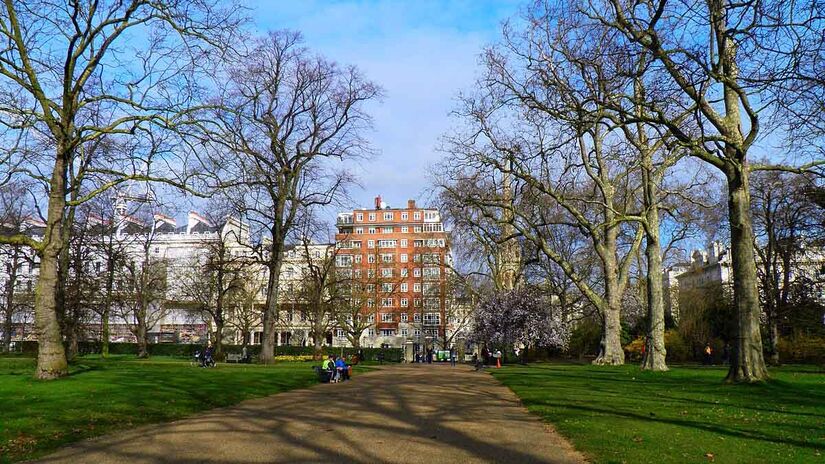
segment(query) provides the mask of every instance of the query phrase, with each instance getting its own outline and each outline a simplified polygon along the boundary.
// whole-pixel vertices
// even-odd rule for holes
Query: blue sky
[[[384,87],[386,95],[382,102],[371,105],[369,109],[375,120],[375,130],[368,135],[379,155],[364,166],[359,175],[364,188],[351,193],[357,206],[369,206],[374,196],[381,194],[391,206],[401,206],[409,198],[421,198],[426,188],[428,167],[440,159],[436,149],[440,138],[453,124],[449,116],[458,92],[471,86],[478,71],[478,56],[484,46],[499,39],[501,21],[518,14],[523,0],[420,1],[301,1],[257,0],[251,2],[252,15],[259,30],[293,29],[301,32],[310,48],[339,63],[356,65],[371,79]]]

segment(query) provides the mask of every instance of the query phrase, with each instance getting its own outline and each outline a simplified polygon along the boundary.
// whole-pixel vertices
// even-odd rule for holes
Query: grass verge
[[[29,358],[0,358],[0,464],[39,457],[63,445],[87,438],[146,424],[175,420],[199,411],[231,405],[249,398],[258,397],[312,385],[318,381],[309,363],[279,363],[273,366],[222,364],[214,369],[202,369],[190,366],[188,361],[165,358],[138,360],[128,356],[116,356],[106,360],[96,357],[83,358],[71,366],[69,378],[46,382],[33,380],[34,360]]]
[[[642,372],[635,366],[606,367],[566,364],[537,364],[529,366],[511,366],[492,370],[493,375],[514,391],[528,409],[554,425],[557,430],[596,463],[802,463],[825,462],[825,374],[813,367],[788,366],[771,370],[772,380],[760,385],[723,385],[725,370],[721,368],[677,367],[666,373]]]

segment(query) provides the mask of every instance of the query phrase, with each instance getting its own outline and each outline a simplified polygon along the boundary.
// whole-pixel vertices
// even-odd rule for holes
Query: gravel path
[[[384,366],[342,384],[328,384],[247,401],[233,407],[218,409],[176,422],[144,427],[79,443],[63,449],[41,461],[51,463],[264,463],[322,462],[383,463],[458,463],[481,462],[521,463],[577,463],[585,461],[566,441],[521,406],[515,395],[487,374],[474,372],[465,366],[419,365]]]

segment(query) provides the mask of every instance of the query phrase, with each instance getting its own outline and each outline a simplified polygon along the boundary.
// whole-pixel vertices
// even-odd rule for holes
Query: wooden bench
[[[239,363],[243,361],[244,359],[241,353],[228,353],[226,356],[226,362],[232,362]]]
[[[331,379],[332,373],[326,370],[325,370],[318,366],[313,366],[313,370],[315,371],[318,376],[319,382],[324,383],[329,383]]]

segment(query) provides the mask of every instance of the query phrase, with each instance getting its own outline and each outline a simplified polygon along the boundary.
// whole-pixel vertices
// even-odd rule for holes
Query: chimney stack
[[[375,208],[376,210],[381,209],[381,207],[382,199],[380,195],[376,197],[375,198]]]
[[[411,199],[409,200],[408,201],[407,208],[410,209],[414,209],[416,208],[416,204],[415,200]]]

